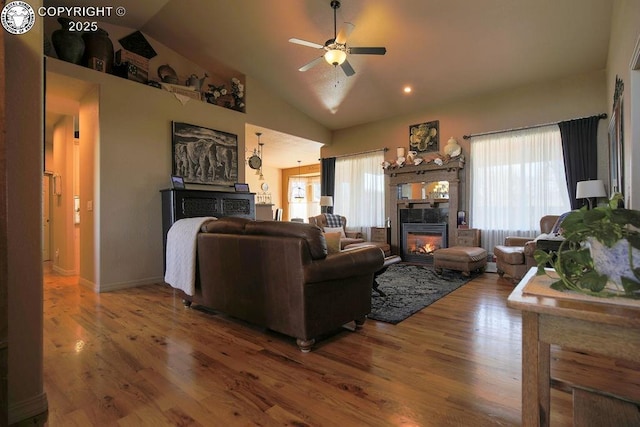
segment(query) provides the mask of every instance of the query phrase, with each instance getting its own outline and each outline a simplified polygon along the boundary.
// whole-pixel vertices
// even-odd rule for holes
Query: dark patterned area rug
[[[432,268],[407,264],[393,264],[376,279],[380,290],[387,296],[381,296],[374,290],[372,294],[372,310],[367,318],[394,324],[398,323],[467,283],[471,278],[462,276],[459,272],[444,270],[442,277],[437,275]]]

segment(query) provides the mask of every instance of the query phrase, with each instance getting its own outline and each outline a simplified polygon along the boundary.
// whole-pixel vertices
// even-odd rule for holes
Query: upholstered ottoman
[[[479,247],[455,246],[453,247],[439,249],[434,252],[434,268],[437,274],[441,274],[444,268],[459,271],[465,276],[469,276],[471,272],[477,270],[484,271],[487,261],[487,251]]]

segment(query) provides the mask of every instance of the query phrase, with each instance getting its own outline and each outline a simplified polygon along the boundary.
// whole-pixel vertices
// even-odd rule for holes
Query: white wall
[[[80,116],[81,174],[81,281],[99,291],[105,291],[161,281],[163,276],[161,205],[160,190],[168,187],[171,170],[171,121],[190,123],[238,135],[238,153],[242,156],[245,150],[245,126],[247,122],[282,132],[325,143],[330,142],[330,132],[269,92],[256,81],[247,77],[247,93],[248,101],[246,114],[198,101],[190,101],[184,106],[170,93],[144,85],[56,60],[50,58],[47,71],[95,83],[99,88],[86,108],[98,110],[99,124],[84,118],[82,102]],[[239,167],[239,181],[245,180],[243,163]],[[93,213],[87,210],[87,201],[93,201]],[[259,190],[259,186],[254,186],[253,191]],[[94,171],[90,171],[92,160]]]
[[[99,95],[100,91],[98,85],[93,85],[80,101],[79,116],[80,141],[79,146],[79,188],[81,221],[80,226],[80,284],[99,290],[97,283],[100,249],[97,238],[99,234],[99,213],[94,209],[89,209],[89,204],[93,204],[99,194],[99,168],[97,143],[100,139],[99,114]]]
[[[469,150],[469,141],[463,139],[463,135],[535,125],[594,115],[607,112],[605,75],[603,71],[568,77],[564,79],[537,83],[509,90],[461,100],[410,114],[334,132],[332,144],[322,148],[322,158],[385,147],[390,149],[385,156],[388,161],[396,157],[396,147],[408,147],[409,126],[418,123],[439,120],[441,151],[449,137],[455,137],[463,149],[463,153],[468,156]],[[607,122],[602,120],[599,127],[599,173],[599,177],[606,177],[606,153],[607,141],[606,136]],[[461,209],[468,210],[468,172],[463,170],[462,178],[464,182],[461,191]]]
[[[48,407],[43,385],[43,318],[42,221],[43,126],[42,108],[43,102],[41,83],[43,79],[42,35],[40,22],[36,19],[36,24],[28,33],[21,35],[4,34],[6,62],[6,144],[8,224],[8,317],[9,321],[8,338],[9,343],[8,362],[8,396],[9,424],[43,413]],[[38,0],[29,2],[34,9],[42,3]]]
[[[52,171],[58,183],[61,194],[51,196],[52,252],[53,270],[64,275],[72,275],[78,273],[75,263],[74,243],[73,204],[73,182],[74,178],[73,157],[74,127],[74,116],[65,116],[54,126],[53,135],[53,142]]]

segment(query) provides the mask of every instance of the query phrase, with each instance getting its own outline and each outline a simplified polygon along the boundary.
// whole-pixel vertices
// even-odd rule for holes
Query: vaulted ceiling
[[[357,73],[349,78],[338,68],[324,62],[304,73],[297,69],[322,54],[322,50],[290,43],[289,39],[293,37],[321,44],[333,37],[333,11],[328,0],[121,0],[117,3],[128,10],[123,18],[111,18],[108,22],[140,30],[207,69],[221,63],[256,79],[286,101],[330,129],[335,130],[420,110],[453,100],[606,68],[612,8],[612,0],[343,0],[337,12],[338,27],[345,20],[356,25],[346,43],[351,46],[386,46],[387,52],[385,56],[349,55],[348,59]],[[92,5],[114,6],[113,0],[93,0]],[[61,5],[76,5],[74,0],[44,1]],[[414,91],[407,96],[402,90],[405,85],[411,85]]]

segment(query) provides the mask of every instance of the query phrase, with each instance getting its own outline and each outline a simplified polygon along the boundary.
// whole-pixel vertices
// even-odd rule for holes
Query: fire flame
[[[410,248],[410,253],[423,254],[429,254],[433,252],[437,249],[436,245],[432,243],[428,243],[419,246],[413,243]]]

